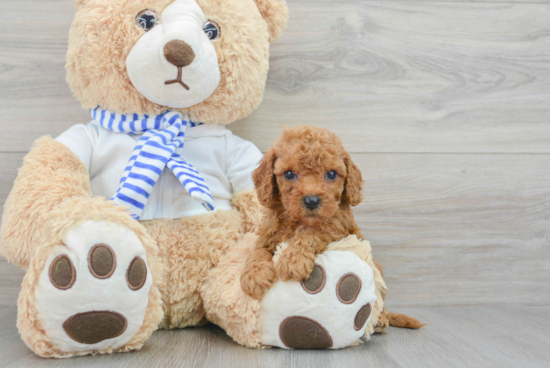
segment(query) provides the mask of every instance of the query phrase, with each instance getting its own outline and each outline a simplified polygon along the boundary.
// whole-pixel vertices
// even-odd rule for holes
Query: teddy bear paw
[[[137,236],[129,229],[120,225],[104,222],[86,221],[69,231],[63,239],[63,245],[56,246],[48,258],[45,266],[39,277],[35,292],[36,308],[46,334],[61,351],[82,351],[116,349],[127,343],[138,331],[143,323],[148,301],[152,280],[147,264],[146,251]]]
[[[263,344],[282,348],[309,349],[343,348],[351,345],[364,335],[376,300],[376,295],[373,270],[353,252],[328,251],[316,257],[314,268],[308,279],[300,282],[290,281],[285,282],[277,281],[264,297],[261,304],[260,321]]]

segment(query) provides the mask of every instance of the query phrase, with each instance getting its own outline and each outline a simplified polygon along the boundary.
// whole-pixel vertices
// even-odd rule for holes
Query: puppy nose
[[[181,68],[191,64],[195,57],[193,49],[186,42],[179,40],[172,40],[167,43],[164,47],[164,55],[166,60],[177,67]]]
[[[321,198],[318,196],[305,196],[303,199],[303,203],[305,207],[311,210],[315,209],[319,207],[321,203]]]

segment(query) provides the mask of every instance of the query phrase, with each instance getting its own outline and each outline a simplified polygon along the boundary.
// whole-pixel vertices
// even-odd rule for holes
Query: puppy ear
[[[347,174],[344,186],[344,189],[342,197],[342,203],[348,204],[352,206],[356,206],[360,204],[362,200],[363,189],[362,188],[363,181],[361,172],[357,166],[353,163],[349,154],[348,153],[344,160],[346,166]]]
[[[88,0],[74,0],[75,6],[77,9],[81,6],[85,4],[84,3]]]
[[[278,39],[282,31],[286,26],[288,18],[288,9],[285,0],[254,0],[262,16],[267,23],[270,37],[269,42],[273,42]]]
[[[274,149],[271,147],[261,160],[258,168],[253,172],[252,176],[258,198],[261,204],[269,208],[274,208],[279,201],[279,193],[274,172],[274,165],[277,158]]]

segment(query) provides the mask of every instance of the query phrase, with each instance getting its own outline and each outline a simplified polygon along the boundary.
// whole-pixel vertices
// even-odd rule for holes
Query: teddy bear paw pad
[[[127,228],[113,223],[87,221],[70,230],[62,240],[63,245],[55,247],[47,260],[35,289],[36,307],[45,332],[55,345],[62,351],[79,351],[115,349],[124,345],[135,335],[143,323],[152,281],[146,262],[146,251],[137,236]]]
[[[329,251],[317,256],[314,268],[308,279],[300,282],[287,282],[277,281],[264,297],[261,304],[260,321],[263,344],[284,348],[303,349],[335,349],[347,347],[363,336],[372,312],[372,307],[376,301],[374,274],[370,266],[353,253],[340,251]]]

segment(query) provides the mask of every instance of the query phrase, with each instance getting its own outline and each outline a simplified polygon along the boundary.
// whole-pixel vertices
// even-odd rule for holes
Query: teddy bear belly
[[[193,199],[174,175],[169,169],[165,168],[157,181],[140,217],[141,220],[148,220],[168,218],[173,219],[207,214],[208,212],[201,203]],[[120,181],[120,168],[127,165],[127,160],[123,159],[118,162],[110,161],[103,166],[99,166],[95,169],[110,175],[92,175],[90,183],[93,196],[100,197],[111,198],[118,188]],[[217,172],[218,168],[216,164],[211,164],[207,169],[203,169],[201,173],[210,184],[215,203],[216,209],[228,211],[232,209],[231,204],[231,198],[232,194],[230,185],[222,183],[215,175],[223,176],[223,173]]]
[[[205,312],[200,294],[200,288],[209,270],[216,266],[222,257],[231,246],[243,236],[241,221],[241,217],[235,209],[228,211],[218,211],[209,214],[172,220],[162,219],[142,221],[149,233],[157,242],[161,259],[165,267],[165,283],[159,287],[163,303],[164,318],[160,325],[161,328],[180,328],[197,325],[205,322]]]

